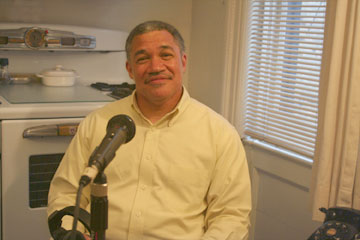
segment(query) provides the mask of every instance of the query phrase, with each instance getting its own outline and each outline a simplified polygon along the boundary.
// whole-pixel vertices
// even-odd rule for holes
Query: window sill
[[[246,144],[250,145],[251,146],[256,146],[261,148],[272,152],[273,153],[278,154],[294,161],[299,164],[306,165],[304,166],[312,167],[313,163],[313,159],[307,157],[283,148],[278,147],[273,145],[248,136],[245,137],[241,140]]]
[[[250,172],[252,173],[256,171],[263,174],[270,174],[292,183],[299,187],[305,191],[309,191],[310,183],[312,176],[312,160],[299,155],[294,153],[289,152],[269,144],[264,143],[258,140],[250,138],[243,139],[247,158],[249,162]]]

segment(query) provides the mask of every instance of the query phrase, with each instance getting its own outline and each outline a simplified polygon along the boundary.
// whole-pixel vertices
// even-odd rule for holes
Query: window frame
[[[247,28],[249,17],[249,8],[252,0],[237,1],[235,0],[228,0],[227,14],[226,42],[227,50],[225,54],[225,62],[224,83],[222,95],[223,96],[221,113],[236,127],[245,143],[254,144],[263,148],[279,153],[308,164],[312,164],[313,159],[312,158],[278,146],[258,140],[254,138],[245,135],[244,130],[244,124],[245,120],[244,116],[245,110],[246,83],[247,55],[247,41],[248,37]]]

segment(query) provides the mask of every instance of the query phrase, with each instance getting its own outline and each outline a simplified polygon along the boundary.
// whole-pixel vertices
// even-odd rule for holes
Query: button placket
[[[140,162],[139,173],[138,189],[134,201],[132,212],[133,217],[130,221],[129,231],[133,233],[131,236],[134,236],[134,239],[142,235],[145,213],[148,206],[148,199],[150,192],[148,189],[152,186],[151,185],[153,174],[153,155],[156,150],[156,139],[154,135],[155,130],[151,129],[146,133],[143,152],[143,156]]]

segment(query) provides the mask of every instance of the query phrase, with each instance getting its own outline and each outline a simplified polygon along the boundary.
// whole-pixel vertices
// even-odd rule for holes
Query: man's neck
[[[153,102],[149,102],[141,98],[136,97],[138,106],[143,115],[154,124],[157,122],[176,107],[181,98],[182,94],[177,98],[176,98],[171,101],[165,101]]]

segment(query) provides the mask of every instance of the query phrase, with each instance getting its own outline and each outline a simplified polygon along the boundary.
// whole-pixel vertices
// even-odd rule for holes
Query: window
[[[312,159],[314,152],[317,127],[318,105],[318,96],[325,18],[326,0],[306,0],[302,1],[296,0],[252,0],[250,6],[250,12],[247,54],[248,54],[244,131],[245,135],[297,153]]]

